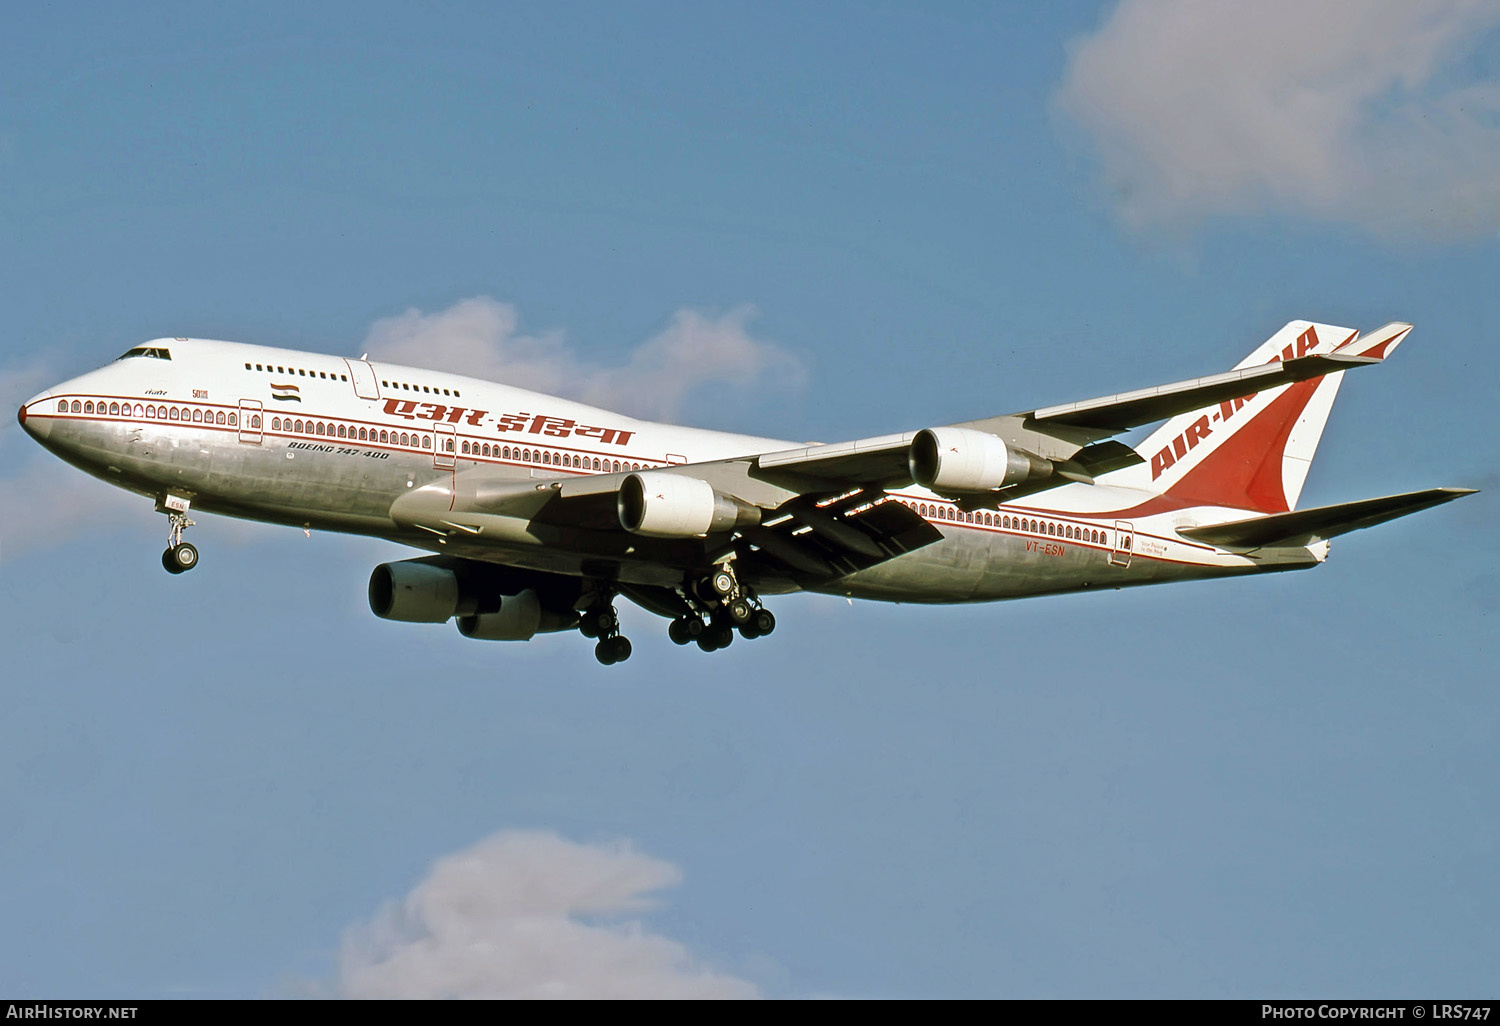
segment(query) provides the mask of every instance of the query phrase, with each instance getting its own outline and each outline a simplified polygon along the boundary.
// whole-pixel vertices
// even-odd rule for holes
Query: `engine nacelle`
[[[410,622],[441,623],[462,611],[463,592],[457,575],[451,570],[417,560],[411,560],[378,565],[372,572],[368,587],[369,605],[375,615],[386,619]]]
[[[644,536],[662,538],[692,538],[760,523],[760,512],[758,508],[717,492],[708,482],[684,475],[647,471],[628,475],[621,486],[616,500],[620,524],[627,530]]]
[[[574,611],[558,612],[545,608],[535,591],[528,589],[515,595],[502,596],[498,612],[460,616],[456,621],[459,632],[466,637],[483,640],[528,641],[536,634],[571,629],[577,625],[579,615]]]
[[[967,428],[945,427],[921,430],[912,440],[908,454],[908,466],[914,480],[922,486],[942,494],[987,492],[1051,475],[1053,468],[1049,461],[1012,448],[996,435]]]

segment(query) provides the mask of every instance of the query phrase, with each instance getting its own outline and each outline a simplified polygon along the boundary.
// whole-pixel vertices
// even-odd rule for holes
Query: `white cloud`
[[[690,310],[677,310],[666,329],[635,348],[623,366],[603,367],[578,360],[562,333],[523,334],[515,306],[486,297],[474,297],[432,315],[413,310],[375,322],[364,345],[374,359],[461,373],[579,400],[644,417],[672,420],[692,391],[707,385],[747,388],[771,382],[782,388],[797,388],[806,382],[806,372],[799,360],[773,344],[753,337],[746,328],[755,310],[745,305],[716,317]]]
[[[628,844],[584,845],[541,831],[505,831],[438,861],[426,878],[398,905],[386,907],[369,922],[347,930],[340,952],[336,990],[339,996],[357,998],[750,998],[758,995],[749,982],[702,968],[681,944],[647,931],[639,921],[621,917],[648,907],[647,895],[680,882],[680,871],[671,864],[634,851]]]
[[[1357,224],[1376,233],[1458,237],[1500,230],[1500,81],[1464,64],[1474,46],[1500,23],[1500,6],[1486,0],[1271,0],[1250,4],[1229,0],[1123,0],[1096,32],[1073,43],[1056,107],[1090,135],[1102,162],[1102,175],[1120,215],[1129,225],[1181,227],[1215,215],[1282,211]]]

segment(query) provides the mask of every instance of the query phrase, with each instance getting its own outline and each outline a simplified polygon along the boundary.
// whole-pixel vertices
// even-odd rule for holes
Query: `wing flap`
[[[1258,548],[1282,545],[1297,546],[1372,526],[1430,508],[1475,493],[1473,489],[1451,488],[1435,488],[1425,490],[1320,507],[1215,525],[1179,529],[1178,533],[1187,538],[1226,548]]]
[[[767,514],[763,526],[744,532],[744,540],[795,573],[825,579],[847,575],[941,540],[941,532],[908,507],[876,489],[860,489],[839,496],[800,495]]]

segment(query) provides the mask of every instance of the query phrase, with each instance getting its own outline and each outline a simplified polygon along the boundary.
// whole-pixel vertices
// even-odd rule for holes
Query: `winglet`
[[[1338,347],[1334,351],[1336,355],[1376,360],[1382,360],[1397,348],[1412,329],[1413,325],[1403,322],[1392,322],[1366,335],[1358,336]]]

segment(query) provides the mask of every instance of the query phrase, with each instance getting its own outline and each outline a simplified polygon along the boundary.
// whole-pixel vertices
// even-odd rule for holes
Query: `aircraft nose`
[[[41,405],[51,397],[52,392],[48,391],[34,396],[19,408],[17,418],[23,429],[39,441],[44,441],[49,437],[52,426],[52,417],[35,415],[42,413]]]

